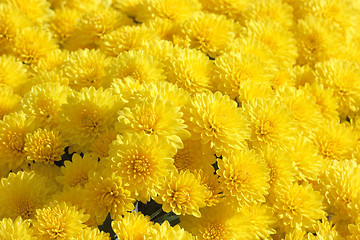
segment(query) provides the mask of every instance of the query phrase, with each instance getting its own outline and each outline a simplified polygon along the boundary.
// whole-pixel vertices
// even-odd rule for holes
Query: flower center
[[[178,191],[174,192],[173,197],[173,201],[177,203],[178,204],[183,204],[191,200],[190,195],[188,191],[186,190],[180,190],[182,191]]]
[[[190,152],[184,149],[180,149],[182,150],[178,150],[177,154],[174,157],[174,163],[175,167],[179,170],[184,170],[189,169],[191,161]]]
[[[227,230],[226,232],[225,227],[223,224],[216,224],[210,223],[207,227],[200,231],[201,234],[203,239],[216,240],[226,239],[224,238],[227,234]]]
[[[148,111],[150,110],[146,111],[142,114],[141,113],[139,124],[140,129],[144,130],[147,134],[152,134],[155,130],[154,128],[157,122],[157,118],[156,114],[152,111]]]
[[[25,219],[29,219],[34,214],[35,210],[32,203],[27,199],[21,199],[17,204],[17,208],[16,212],[18,216],[20,216]]]
[[[273,123],[269,120],[260,120],[256,126],[255,132],[257,135],[261,135],[262,136],[266,135],[270,133],[273,127]]]

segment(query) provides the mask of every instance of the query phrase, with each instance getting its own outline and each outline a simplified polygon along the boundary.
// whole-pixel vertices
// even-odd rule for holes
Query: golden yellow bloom
[[[257,148],[263,148],[267,146],[278,147],[284,150],[289,150],[294,140],[298,130],[297,128],[297,124],[293,115],[287,107],[282,103],[273,99],[259,99],[243,104],[244,110],[251,124],[252,131],[251,138],[251,144]]]
[[[2,240],[6,240],[10,239],[15,240],[36,240],[36,238],[33,234],[33,232],[31,228],[30,227],[30,222],[26,220],[24,221],[21,217],[17,217],[14,221],[11,219],[7,218],[3,218],[0,222],[0,239]]]
[[[78,92],[74,92],[67,97],[67,103],[61,106],[61,117],[59,120],[59,129],[65,140],[67,140],[77,153],[91,151],[91,144],[96,138],[100,134],[104,133],[108,129],[112,128],[115,120],[115,116],[119,106],[117,106],[118,98],[112,94],[110,89],[103,90],[102,88],[96,89],[93,87],[88,88],[83,88]]]
[[[175,84],[180,87],[192,94],[200,92],[214,89],[214,85],[211,78],[212,64],[208,57],[203,53],[195,49],[184,48],[176,47],[173,52],[169,54],[168,58],[164,61],[165,65],[164,71],[165,69],[164,75],[166,75],[168,81]]]
[[[12,88],[15,94],[16,93],[22,93],[24,89],[23,90],[24,87],[28,81],[27,67],[19,61],[16,60],[14,56],[1,55],[0,58],[0,85],[6,85]]]
[[[136,20],[140,22],[145,22],[156,17],[164,18],[169,19],[175,22],[181,22],[188,18],[196,12],[200,10],[201,6],[198,0],[144,0],[140,5],[137,14]]]
[[[229,205],[222,203],[212,207],[208,207],[201,209],[201,218],[196,218],[190,215],[180,216],[180,224],[183,228],[191,233],[195,236],[200,240],[208,240],[217,239],[230,240],[237,239],[241,240],[250,239],[250,229],[246,222],[246,219]]]
[[[184,215],[188,214],[199,218],[201,215],[199,208],[206,206],[205,199],[205,192],[206,190],[205,186],[201,185],[200,180],[195,177],[189,170],[179,172],[178,174],[176,171],[170,173],[159,185],[159,196],[154,199],[161,204],[164,211],[167,212],[173,211],[177,215]]]
[[[163,65],[154,57],[153,57],[142,50],[128,50],[130,51],[123,52],[119,54],[115,61],[112,62],[109,67],[110,77],[111,79],[116,78],[124,79],[126,77],[132,77],[134,80],[139,82],[140,84],[145,83],[155,82],[165,80],[165,76],[163,74]]]
[[[111,218],[116,220],[123,214],[134,209],[133,203],[136,199],[131,198],[131,192],[125,187],[121,178],[114,173],[112,173],[106,170],[101,173],[96,172],[90,177],[89,181],[85,186],[85,190],[84,194],[85,202],[84,204],[88,210],[90,214],[95,216],[97,224],[101,225],[106,218],[109,212],[111,217]]]
[[[290,67],[296,63],[297,54],[296,41],[292,33],[285,28],[275,22],[267,20],[253,20],[253,19],[246,22],[246,28],[244,28],[243,36],[257,39],[259,41],[265,45],[277,59],[280,66],[286,67]]]
[[[1,217],[8,217],[14,219],[18,216],[20,216],[25,219],[34,218],[35,210],[42,207],[49,199],[51,195],[56,190],[52,184],[44,177],[39,175],[32,171],[30,172],[24,172],[20,171],[16,173],[10,173],[7,178],[2,178],[0,184],[0,190],[2,194],[0,196],[0,202],[1,206],[7,206],[1,208]]]
[[[131,239],[138,240],[146,240],[150,236],[150,232],[153,227],[149,216],[145,216],[140,212],[136,212],[134,211],[130,213],[129,212],[125,213],[124,216],[115,221],[114,220],[111,224],[112,228],[117,235],[119,240],[127,240]]]
[[[197,94],[193,97],[190,104],[184,109],[185,111],[184,117],[191,133],[193,140],[201,139],[202,144],[208,144],[214,149],[215,153],[220,155],[224,152],[230,149],[237,149],[246,147],[246,141],[250,136],[250,130],[248,121],[242,109],[238,108],[236,102],[231,100],[228,95],[224,95],[219,92],[214,93],[206,92],[208,93]]]
[[[64,185],[73,187],[78,186],[84,186],[88,181],[92,172],[96,170],[98,165],[98,159],[89,153],[85,153],[83,157],[78,154],[73,154],[72,161],[64,161],[64,165],[61,169],[62,176],[55,177],[57,181]]]
[[[90,87],[92,86],[96,88],[103,87],[109,87],[110,83],[107,77],[107,73],[106,68],[109,66],[112,59],[103,54],[98,50],[81,49],[71,53],[69,57],[64,63],[63,69],[66,77],[70,79],[69,86],[75,90],[79,90],[83,87]]]
[[[127,51],[132,49],[134,50],[141,49],[147,42],[151,42],[154,40],[159,38],[154,31],[152,31],[144,25],[137,25],[133,26],[124,26],[104,35],[101,42],[99,43],[101,51],[110,56],[116,57],[122,52]]]
[[[26,140],[24,150],[26,151],[27,159],[31,161],[40,162],[49,164],[53,164],[56,161],[61,161],[61,156],[64,152],[64,148],[66,147],[66,144],[60,136],[58,131],[51,131],[44,129],[39,129],[33,133],[28,133],[26,136]]]
[[[83,214],[84,210],[80,210],[75,206],[70,205],[69,203],[53,201],[43,208],[38,210],[37,208],[35,218],[32,222],[34,228],[34,232],[38,240],[59,239],[69,239],[79,234],[82,229],[87,226],[83,223],[88,220],[89,216]]]
[[[235,52],[230,52],[216,58],[215,62],[213,78],[214,83],[217,83],[218,90],[229,95],[231,99],[238,98],[241,92],[242,83],[249,81],[254,82],[261,83],[261,85],[266,85],[270,87],[270,82],[273,77],[273,75],[269,68],[258,58],[253,55]]]
[[[119,133],[138,133],[143,132],[150,135],[157,135],[159,139],[165,139],[173,146],[177,148],[182,148],[183,146],[182,140],[184,140],[190,137],[189,132],[185,129],[186,127],[182,118],[183,113],[180,111],[180,107],[176,107],[169,101],[162,98],[161,96],[157,95],[158,96],[135,99],[131,101],[119,112],[118,123],[116,124],[116,128]]]
[[[52,128],[57,126],[59,121],[60,116],[60,112],[62,104],[66,103],[67,96],[71,93],[70,88],[62,85],[58,83],[45,83],[34,86],[29,92],[27,92],[21,102],[24,112],[28,115],[34,117],[34,124],[38,127],[47,128]]]
[[[40,59],[44,57],[49,53],[54,50],[58,48],[50,33],[46,31],[39,28],[31,27],[27,27],[29,28],[24,28],[20,30],[18,34],[14,40],[12,47],[12,52],[16,58],[24,63],[29,65],[38,63]]]
[[[249,206],[258,203],[265,202],[265,196],[268,195],[268,190],[270,186],[268,182],[270,179],[270,172],[265,163],[253,150],[244,149],[240,151],[235,151],[229,154],[223,155],[223,159],[218,161],[219,168],[216,173],[220,176],[219,181],[222,185],[224,194],[229,200],[234,198],[236,206]]]
[[[94,141],[92,143],[92,154],[93,154],[101,159],[103,159],[110,155],[108,153],[110,145],[116,138],[117,134],[117,132],[113,129],[109,130],[107,130],[103,133],[98,135]]]
[[[10,6],[17,9],[23,13],[30,19],[32,23],[37,24],[39,25],[49,21],[50,17],[52,17],[54,13],[53,14],[53,10],[50,9],[50,4],[48,1],[44,0],[29,0],[31,1],[23,0],[5,0],[1,2],[6,2]]]
[[[2,120],[0,120],[0,157],[1,161],[0,166],[3,167],[10,169],[8,170],[14,169],[21,165],[26,159],[26,154],[24,149],[25,145],[25,139],[27,133],[32,132],[33,128],[33,119],[28,117],[22,111],[16,112],[4,116]]]
[[[13,89],[10,87],[9,86],[0,84],[0,119],[3,119],[4,116],[16,111],[19,110],[20,106],[20,101],[21,97],[18,95],[13,93]]]
[[[354,62],[347,60],[331,59],[331,60],[318,63],[315,67],[316,71],[316,81],[323,84],[324,88],[328,88],[333,89],[335,98],[336,98],[339,106],[338,108],[340,116],[344,117],[347,115],[355,113],[359,110],[360,96],[360,69],[359,65]]]
[[[155,197],[157,194],[157,184],[170,172],[174,170],[173,161],[171,157],[175,155],[176,150],[164,140],[159,140],[157,135],[148,135],[143,132],[139,133],[129,134],[124,133],[121,137],[114,141],[110,148],[109,155],[111,159],[112,170],[116,172],[116,175],[122,178],[124,185],[126,185],[136,199],[143,202],[150,201],[150,197]]]
[[[201,12],[197,12],[183,22],[182,27],[182,33],[186,39],[189,43],[190,48],[194,48],[200,50],[211,57],[214,58],[228,50],[229,47],[233,41],[235,36],[235,25],[233,20],[228,19],[223,15],[219,15],[212,13]]]
[[[325,217],[324,206],[322,205],[323,197],[320,193],[314,190],[310,184],[300,185],[296,183],[287,185],[283,188],[279,188],[274,199],[273,206],[281,231],[289,232],[299,224],[302,230],[311,230],[314,223],[319,219]]]

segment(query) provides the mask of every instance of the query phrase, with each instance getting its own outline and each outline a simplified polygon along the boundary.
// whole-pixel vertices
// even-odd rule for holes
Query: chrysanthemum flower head
[[[9,169],[14,169],[21,165],[26,159],[26,154],[24,149],[25,145],[26,134],[33,131],[33,119],[28,117],[21,111],[19,112],[15,112],[4,116],[2,120],[0,120],[0,152],[1,166],[5,168],[5,164]]]
[[[29,28],[24,28],[20,30],[18,34],[14,40],[12,47],[12,52],[16,58],[26,64],[35,64],[42,58],[52,51],[58,48],[50,33],[46,31],[39,28],[33,27],[27,27]]]
[[[247,226],[245,217],[236,211],[230,206],[224,203],[222,203],[212,207],[208,207],[201,209],[201,218],[197,218],[189,215],[180,216],[180,224],[183,228],[191,233],[195,236],[200,240],[223,239],[223,240],[238,239],[249,239],[250,237],[249,226]]]
[[[34,86],[30,91],[26,93],[24,98],[22,100],[22,104],[24,112],[28,115],[34,117],[34,122],[36,126],[41,127],[49,127],[51,128],[57,126],[59,118],[59,113],[61,109],[61,105],[65,103],[67,96],[70,92],[70,88],[63,86],[58,83],[47,83]]]
[[[245,149],[235,151],[229,154],[223,155],[223,159],[218,161],[219,168],[216,173],[220,176],[219,181],[223,188],[224,194],[229,200],[233,199],[236,206],[249,206],[258,203],[265,202],[265,196],[268,195],[268,190],[270,186],[268,182],[270,179],[270,171],[267,167],[265,162],[252,150]]]
[[[28,220],[24,220],[20,217],[18,217],[13,221],[12,219],[8,218],[3,218],[0,222],[0,239],[3,240],[11,239],[16,240],[20,239],[27,240],[36,240],[36,238],[33,234],[33,232],[31,228],[30,227],[30,223]]]
[[[183,22],[182,27],[182,34],[189,43],[190,48],[194,48],[200,50],[214,59],[217,56],[222,54],[229,49],[229,47],[233,41],[235,36],[235,25],[233,20],[228,19],[223,15],[218,15],[213,13],[197,12],[189,18]]]
[[[140,22],[145,22],[152,18],[157,17],[169,19],[175,22],[181,22],[188,18],[196,12],[200,10],[201,6],[198,0],[180,0],[182,1],[174,0],[143,0],[139,7],[137,14],[136,20]]]
[[[74,150],[82,152],[78,150],[87,151],[91,150],[91,144],[96,137],[112,127],[115,120],[115,116],[118,109],[116,105],[118,102],[117,97],[113,95],[110,89],[103,90],[102,88],[96,89],[93,87],[88,88],[82,88],[80,92],[74,92],[67,97],[67,103],[62,105],[61,110],[62,117],[59,120],[59,129],[65,140],[69,141],[70,145],[74,147]],[[70,124],[73,127],[69,127]]]
[[[73,187],[78,186],[83,186],[89,181],[89,176],[97,169],[98,163],[98,159],[89,153],[85,153],[83,157],[76,153],[72,155],[72,161],[65,161],[63,167],[61,167],[62,176],[55,177],[57,181],[64,185]]]
[[[267,146],[278,147],[285,150],[289,149],[291,145],[295,140],[294,136],[298,133],[297,124],[293,115],[287,107],[282,103],[273,99],[265,100],[267,99],[259,99],[251,101],[247,103],[243,104],[244,112],[246,113],[251,125],[252,130],[251,139],[251,143],[254,147],[263,148]]]
[[[83,223],[89,219],[89,215],[83,214],[84,210],[80,210],[75,206],[70,205],[69,203],[53,201],[43,208],[38,210],[37,208],[35,218],[32,222],[34,228],[34,232],[37,238],[41,240],[50,239],[69,239],[78,235],[81,230],[87,226]]]
[[[0,184],[1,193],[0,200],[1,206],[7,206],[1,208],[1,216],[10,218],[15,219],[18,215],[25,219],[34,218],[35,210],[42,207],[49,199],[51,195],[56,190],[52,184],[44,177],[39,175],[32,171],[30,172],[24,172],[20,171],[16,173],[10,173],[7,178],[2,178]]]
[[[216,58],[215,63],[214,69],[213,80],[217,85],[217,89],[229,95],[232,99],[240,97],[238,96],[242,93],[241,88],[244,85],[240,84],[249,81],[254,82],[261,83],[261,85],[266,85],[270,87],[270,81],[273,77],[272,73],[268,67],[258,58],[253,55],[241,53],[234,52],[230,52]]]
[[[26,151],[27,159],[30,161],[40,162],[49,164],[53,164],[56,161],[61,161],[61,156],[64,152],[64,148],[66,147],[66,143],[63,140],[58,131],[54,131],[45,129],[39,129],[33,133],[27,133],[26,140],[24,150]]]
[[[214,89],[214,85],[211,78],[211,74],[212,66],[211,62],[205,54],[195,49],[183,48],[178,47],[174,49],[174,50],[165,61],[165,70],[164,74],[166,75],[168,81],[172,83],[176,84],[180,87],[193,94],[199,92],[210,90]]]
[[[186,112],[184,117],[194,140],[201,139],[202,144],[210,144],[210,147],[213,148],[216,154],[221,154],[229,148],[232,149],[243,148],[247,145],[245,140],[249,139],[250,133],[249,123],[241,108],[237,108],[236,102],[231,100],[228,95],[224,95],[219,92],[214,93],[206,92],[207,93],[196,94],[185,109]]]
[[[201,212],[200,214],[199,208],[206,206],[205,199],[205,186],[201,185],[200,180],[195,177],[190,171],[186,170],[187,171],[180,171],[180,173],[174,171],[167,175],[163,181],[159,185],[159,195],[155,199],[157,202],[162,204],[162,207],[165,212],[173,211],[177,215],[184,215],[188,214],[197,217],[201,217]]]
[[[276,58],[280,66],[286,67],[290,67],[295,64],[297,56],[297,51],[295,38],[294,38],[292,33],[277,23],[267,20],[249,20],[247,22],[242,35],[246,37],[255,38],[266,46]]]
[[[140,212],[136,212],[134,211],[130,213],[129,212],[125,213],[123,217],[119,218],[111,224],[114,231],[117,235],[119,239],[120,240],[125,240],[132,239],[137,240],[146,239],[150,236],[150,232],[153,227],[149,216],[145,216]]]
[[[97,224],[101,225],[106,218],[109,212],[111,217],[111,218],[116,220],[123,214],[134,209],[133,203],[136,199],[131,198],[131,193],[124,185],[121,177],[117,176],[114,172],[110,172],[109,170],[105,170],[99,173],[97,172],[93,173],[88,182],[85,186],[84,198],[86,199],[84,205],[91,215],[95,216]]]
[[[129,102],[127,106],[122,109],[119,113],[118,122],[116,126],[117,131],[122,134],[125,133],[138,133],[143,132],[149,135],[157,135],[161,139],[165,139],[173,146],[177,148],[182,148],[183,144],[181,140],[184,140],[190,137],[189,133],[185,128],[187,127],[182,118],[183,113],[180,111],[180,107],[176,107],[169,101],[159,95],[154,97],[136,98]]]
[[[2,85],[6,85],[10,87],[14,90],[15,93],[23,93],[23,89],[26,84],[28,81],[27,67],[19,61],[17,61],[15,57],[10,55],[9,56],[5,55],[1,55],[0,58],[0,84]]]
[[[299,224],[302,230],[311,230],[313,225],[318,219],[322,219],[326,214],[324,210],[325,206],[323,206],[322,202],[324,197],[318,192],[313,189],[311,184],[298,185],[297,183],[292,183],[283,188],[279,188],[276,194],[276,198],[274,199],[273,206],[276,216],[279,220],[278,221],[280,229],[285,232],[289,232]]]
[[[9,86],[0,84],[0,119],[1,119],[6,115],[16,111],[19,110],[20,106],[20,101],[21,97],[13,92],[13,89]]]
[[[112,144],[109,153],[111,160],[112,170],[116,172],[116,175],[122,178],[124,185],[125,183],[136,199],[143,202],[150,201],[150,197],[155,197],[157,193],[156,185],[170,172],[174,171],[173,160],[171,157],[175,154],[175,149],[163,139],[162,141],[158,139],[157,135],[148,135],[143,132],[139,133],[130,134],[125,134]]]
[[[109,33],[105,34],[102,38],[101,42],[99,44],[102,51],[109,56],[115,57],[122,52],[127,51],[132,49],[134,50],[141,49],[147,42],[151,42],[159,38],[156,33],[147,27],[143,25],[138,26],[137,24],[133,26],[123,26]]]
[[[316,81],[323,84],[324,88],[328,88],[333,89],[335,98],[336,98],[339,106],[338,108],[340,116],[344,117],[345,116],[353,113],[359,110],[360,96],[360,69],[359,65],[354,62],[347,60],[335,59],[333,58],[328,61],[320,62],[315,66],[316,74]]]
[[[122,79],[126,77],[132,77],[136,81],[140,83],[147,83],[160,81],[165,80],[165,76],[163,74],[163,64],[158,61],[154,56],[148,55],[145,51],[141,50],[130,50],[119,54],[116,60],[112,62],[108,68],[110,73],[109,78],[117,78]]]

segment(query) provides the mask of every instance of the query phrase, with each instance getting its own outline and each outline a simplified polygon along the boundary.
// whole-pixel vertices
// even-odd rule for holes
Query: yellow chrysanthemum
[[[216,206],[212,207],[208,207],[201,209],[201,218],[196,218],[192,216],[180,216],[180,226],[184,227],[184,229],[190,232],[200,240],[206,240],[219,239],[228,240],[237,239],[241,240],[250,239],[249,227],[246,223],[244,216],[235,211],[231,206],[221,203]]]
[[[290,67],[295,64],[297,56],[296,40],[293,36],[292,32],[288,31],[288,30],[277,23],[267,20],[250,20],[246,22],[246,26],[242,35],[245,37],[255,38],[266,46],[276,58],[280,66],[286,67]]]
[[[90,177],[89,181],[85,186],[85,194],[84,192],[85,203],[84,204],[90,213],[95,216],[97,224],[101,225],[106,218],[109,212],[111,217],[111,218],[116,220],[123,214],[134,209],[133,203],[136,199],[131,198],[131,192],[125,187],[121,178],[114,173],[104,170],[101,174],[96,172]]]
[[[103,133],[98,135],[94,141],[92,143],[92,152],[93,154],[101,159],[103,159],[110,155],[108,153],[110,146],[110,144],[116,139],[117,133],[114,129],[110,129],[112,130],[108,130]]]
[[[79,48],[90,47],[96,46],[100,41],[102,37],[111,32],[124,25],[130,25],[134,22],[124,14],[118,11],[113,8],[102,5],[104,4],[100,4],[95,8],[85,12],[78,21],[76,27],[71,36],[66,43],[65,47],[71,50],[75,50]]]
[[[53,19],[51,20],[50,25],[50,29],[58,43],[62,44],[63,43],[70,38],[75,29],[75,27],[78,21],[81,17],[81,13],[77,10],[72,8],[68,8],[64,7],[64,8],[55,9],[55,15]]]
[[[187,171],[180,171],[180,173],[175,172],[171,172],[159,185],[159,196],[154,199],[161,204],[164,211],[167,212],[173,211],[177,215],[184,215],[188,214],[197,217],[201,217],[201,212],[200,214],[199,208],[206,206],[205,199],[205,193],[206,189],[205,186],[201,185],[200,180],[195,177],[190,171],[186,170]]]
[[[96,170],[98,165],[98,159],[90,154],[87,153],[86,152],[82,158],[79,154],[73,154],[72,161],[64,161],[64,167],[61,167],[62,176],[55,177],[57,181],[64,185],[73,187],[78,186],[83,186],[87,183],[92,172]]]
[[[276,100],[258,99],[259,100],[250,101],[242,106],[251,124],[252,131],[251,140],[252,145],[257,148],[263,148],[267,146],[278,147],[287,151],[295,140],[294,136],[296,136],[298,130],[296,122],[293,115],[290,111],[284,104]]]
[[[279,0],[258,0],[253,2],[249,7],[247,11],[245,11],[243,15],[245,20],[267,20],[275,22],[287,29],[291,29],[294,23],[292,11],[293,11],[292,7],[286,3]]]
[[[219,181],[222,185],[224,194],[230,201],[232,198],[237,206],[249,206],[258,203],[265,202],[265,196],[268,195],[268,190],[270,186],[268,182],[270,179],[270,171],[267,167],[265,162],[252,150],[245,149],[240,151],[235,151],[230,154],[223,155],[223,159],[218,161],[219,168],[216,173],[220,176]]]
[[[113,95],[110,89],[103,90],[102,88],[96,89],[92,87],[88,88],[82,88],[80,92],[74,92],[67,97],[67,103],[61,106],[61,112],[62,116],[59,120],[59,127],[60,131],[63,135],[64,139],[68,141],[75,151],[84,152],[91,150],[91,143],[95,140],[98,135],[103,133],[108,129],[112,128],[113,124],[116,119],[115,116],[118,109],[117,103],[118,103],[117,97]]]
[[[328,161],[337,160],[350,160],[352,157],[352,153],[357,143],[357,137],[353,133],[351,128],[344,123],[341,124],[337,121],[333,121],[321,126],[312,137],[313,142],[318,149],[318,154],[324,159]]]
[[[4,116],[11,113],[16,111],[19,110],[20,106],[20,101],[21,97],[18,95],[13,93],[13,92],[12,88],[6,85],[1,85],[0,83],[0,119],[3,119]]]
[[[29,65],[38,63],[40,59],[44,57],[49,53],[54,50],[58,48],[50,33],[42,29],[33,27],[25,28],[20,30],[18,34],[14,40],[12,47],[12,52],[15,56],[18,59],[24,63]]]
[[[190,134],[185,128],[184,120],[180,117],[184,114],[180,111],[180,107],[176,107],[169,101],[158,95],[157,96],[135,99],[129,102],[127,106],[122,109],[119,113],[118,122],[116,126],[117,131],[122,134],[125,133],[138,133],[143,132],[150,135],[157,135],[161,139],[165,139],[173,146],[177,148],[182,148],[183,146],[182,140],[189,138]]]
[[[124,134],[112,144],[109,153],[111,160],[112,170],[116,172],[116,175],[122,178],[124,184],[128,186],[128,188],[136,199],[143,202],[150,201],[150,197],[156,196],[157,192],[156,186],[168,173],[174,170],[172,155],[174,156],[176,149],[174,148],[165,141],[159,141],[157,135],[148,135],[143,132],[139,134]]]
[[[228,19],[223,15],[219,15],[211,13],[201,12],[197,12],[189,18],[183,22],[182,27],[182,34],[184,35],[185,41],[189,43],[190,48],[194,48],[200,50],[211,57],[214,58],[228,50],[235,37],[235,25],[233,20]]]
[[[36,126],[45,128],[47,127],[52,128],[57,126],[60,116],[60,112],[62,104],[66,103],[67,96],[72,92],[69,87],[63,86],[58,83],[47,83],[34,86],[29,92],[27,92],[21,102],[24,112],[28,115],[34,117],[34,122]]]
[[[84,227],[76,237],[70,238],[73,240],[109,240],[111,234],[100,231],[98,230],[100,229],[87,227],[85,229]]]
[[[119,240],[126,240],[130,239],[139,240],[144,240],[149,238],[150,232],[153,227],[152,228],[152,223],[149,216],[144,216],[142,213],[133,211],[134,212],[129,213],[125,213],[123,217],[111,223],[112,228],[117,235]]]
[[[359,110],[360,98],[360,66],[354,62],[347,60],[331,59],[331,60],[318,63],[315,67],[316,71],[316,81],[323,84],[324,88],[328,88],[333,89],[335,98],[336,98],[339,106],[338,110],[340,115],[344,117],[349,114],[353,114],[355,112]]]
[[[90,87],[92,86],[96,88],[103,87],[108,87],[110,83],[107,78],[107,74],[106,68],[109,66],[112,59],[103,54],[98,50],[81,49],[71,53],[69,57],[64,63],[63,69],[66,77],[70,79],[69,86],[75,90],[79,90],[83,87]]]
[[[299,185],[296,183],[290,184],[283,188],[278,189],[276,193],[277,196],[274,198],[273,207],[275,211],[275,214],[278,219],[280,230],[288,233],[299,224],[302,230],[311,230],[313,225],[318,219],[322,219],[326,214],[324,211],[324,206],[322,205],[323,197],[320,193],[314,190],[310,184],[306,185]]]
[[[211,207],[217,205],[223,197],[223,193],[222,186],[219,182],[218,179],[218,175],[214,174],[214,169],[211,169],[211,171],[207,170],[207,169],[203,171],[201,168],[200,170],[196,170],[195,169],[194,174],[198,180],[199,178],[201,185],[202,185],[206,187],[205,198],[205,202],[207,207]]]
[[[0,240],[10,240],[8,239],[17,240],[36,240],[36,238],[33,234],[33,232],[31,228],[30,227],[30,222],[26,220],[24,221],[20,216],[13,221],[12,219],[7,218],[3,218],[0,222]]]
[[[26,153],[28,160],[32,161],[45,163],[52,164],[56,161],[61,161],[61,156],[64,152],[64,148],[66,147],[66,143],[63,140],[58,131],[51,131],[44,129],[39,129],[33,133],[28,133],[26,136],[26,140],[24,149]]]
[[[337,227],[333,225],[331,221],[329,221],[325,218],[324,217],[321,221],[317,221],[313,226],[315,234],[311,233],[309,233],[307,234],[308,240],[324,240],[322,239],[331,240],[346,240],[337,232],[336,228]]]
[[[175,22],[181,22],[188,18],[196,12],[200,10],[201,6],[198,0],[180,0],[182,1],[174,0],[144,0],[140,5],[137,14],[136,20],[140,22],[145,22],[156,17],[164,18],[169,19]]]
[[[1,121],[0,119],[0,157],[1,161],[0,166],[3,167],[10,169],[8,170],[14,169],[21,165],[26,159],[26,153],[24,149],[25,145],[26,134],[33,131],[33,119],[28,117],[22,112],[15,112],[8,115],[5,115]]]
[[[80,233],[82,229],[87,226],[83,223],[88,220],[89,216],[83,214],[84,210],[78,210],[77,207],[70,205],[69,203],[53,201],[47,206],[41,209],[37,209],[36,212],[35,218],[32,222],[35,235],[39,240],[58,239],[70,239],[74,237]]]
[[[295,35],[297,40],[297,44],[299,52],[299,57],[297,60],[298,63],[302,65],[307,63],[312,66],[319,61],[324,61],[328,60],[333,57],[336,57],[344,51],[343,38],[334,25],[330,22],[320,18],[316,18],[312,15],[308,15],[303,19],[299,20],[295,31]]]
[[[177,85],[192,94],[200,92],[214,89],[214,85],[211,78],[211,74],[212,66],[211,62],[206,55],[199,51],[195,49],[183,48],[175,48],[174,50],[168,57],[164,62],[165,64],[164,73],[166,76],[168,81]]]
[[[203,146],[199,140],[195,141],[190,139],[184,141],[184,149],[179,149],[174,157],[174,164],[178,171],[185,170],[187,169],[192,172],[202,169],[206,172],[214,172],[214,168],[210,165],[215,163],[216,159],[212,150]]]
[[[241,92],[242,83],[248,81],[254,82],[261,83],[261,85],[268,85],[270,88],[270,81],[273,77],[272,73],[268,67],[258,58],[252,55],[248,54],[234,52],[230,52],[222,55],[215,60],[214,72],[213,76],[213,80],[217,85],[218,89],[224,93],[228,94],[232,99],[238,98]]]
[[[243,206],[239,212],[244,218],[246,222],[245,222],[249,227],[248,231],[251,237],[250,239],[271,239],[271,235],[276,232],[274,228],[277,219],[273,216],[273,212],[271,208],[265,205],[256,204],[251,206]]]
[[[127,51],[132,49],[135,50],[141,49],[147,42],[151,42],[159,38],[155,32],[143,25],[136,25],[134,26],[124,26],[117,29],[103,36],[102,40],[99,44],[102,51],[109,56],[113,56],[114,57],[118,56],[122,52]]]
[[[316,181],[323,171],[325,167],[325,163],[322,158],[318,154],[318,150],[317,148],[310,139],[304,136],[297,136],[296,141],[292,144],[292,149],[289,153],[292,161],[294,162],[296,170],[296,174],[295,178],[298,180],[309,181]]]
[[[39,175],[32,171],[30,172],[24,172],[20,171],[16,173],[10,173],[7,178],[2,178],[0,184],[0,202],[1,206],[7,206],[5,207],[1,207],[0,212],[1,217],[8,217],[14,219],[18,216],[20,216],[25,219],[34,218],[35,210],[42,207],[49,199],[51,195],[55,190],[54,186],[49,183],[45,177]]]
[[[112,62],[109,67],[110,78],[116,78],[123,79],[126,77],[132,77],[134,80],[139,82],[140,84],[145,83],[155,82],[165,80],[165,76],[163,74],[163,65],[154,57],[141,50],[130,50],[119,54],[115,61]]]
[[[297,89],[294,87],[285,87],[277,90],[277,101],[282,102],[287,106],[293,115],[297,123],[299,130],[303,132],[308,133],[315,130],[322,124],[324,120],[321,113],[320,106],[317,105],[315,97],[310,93],[305,91],[304,89]]]
[[[234,149],[243,148],[247,145],[245,140],[249,139],[250,135],[250,130],[248,121],[241,108],[237,108],[236,102],[232,101],[229,97],[218,92],[214,94],[209,92],[209,93],[196,94],[192,99],[191,103],[186,107],[184,117],[191,133],[193,140],[201,139],[202,144],[210,144],[210,147],[213,148],[216,154],[221,154],[229,149]]]
[[[15,93],[22,93],[23,91],[24,86],[28,81],[28,77],[27,70],[26,66],[19,61],[16,60],[14,56],[1,55],[0,58],[0,85],[6,85],[12,88]]]
[[[170,239],[185,240],[195,240],[196,238],[188,232],[183,229],[178,225],[171,227],[168,221],[167,220],[160,225],[157,222],[151,230],[151,235],[147,238],[150,240],[166,240]]]
[[[53,16],[53,10],[50,9],[50,4],[48,1],[44,0],[3,0],[1,1],[10,4],[8,5],[12,7],[17,9],[23,13],[30,19],[32,23],[37,24],[39,25],[49,21],[51,19],[49,18]]]
[[[0,53],[4,53],[9,52],[11,45],[11,43],[15,38],[19,29],[30,26],[31,24],[25,14],[20,11],[12,6],[8,4],[2,4],[3,0],[0,4]]]

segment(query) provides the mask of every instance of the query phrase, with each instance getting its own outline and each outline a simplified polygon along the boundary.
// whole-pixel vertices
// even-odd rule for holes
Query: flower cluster
[[[35,0],[0,0],[0,239],[119,240],[149,239],[204,240],[239,240],[254,239],[295,240],[308,239],[347,240],[360,239],[360,1],[338,0]]]

